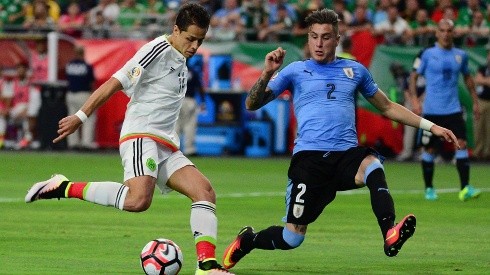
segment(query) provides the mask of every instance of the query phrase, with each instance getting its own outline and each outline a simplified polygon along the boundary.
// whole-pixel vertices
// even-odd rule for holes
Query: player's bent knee
[[[124,210],[132,212],[142,212],[148,210],[151,205],[151,199],[144,198],[144,199],[131,200],[127,200],[125,201]]]
[[[305,235],[300,234],[291,231],[285,227],[283,230],[283,238],[284,240],[291,248],[288,249],[292,249],[300,246],[303,242],[305,238]]]
[[[216,195],[214,190],[211,186],[210,184],[203,188],[195,189],[190,195],[191,199],[194,201],[208,201],[212,203],[215,203],[216,201]]]

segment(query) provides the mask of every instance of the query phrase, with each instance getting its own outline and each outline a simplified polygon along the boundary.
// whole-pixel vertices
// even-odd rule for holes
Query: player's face
[[[202,44],[206,34],[207,29],[203,29],[195,25],[190,25],[186,31],[182,31],[175,25],[172,34],[172,38],[170,42],[174,48],[175,48],[187,58],[192,57],[197,51],[197,50]]]
[[[335,59],[335,50],[338,45],[339,41],[339,35],[334,32],[334,27],[330,24],[313,24],[310,28],[308,35],[308,47],[310,52],[311,58],[318,62],[329,62]]]
[[[454,28],[450,24],[440,23],[438,26],[436,33],[437,41],[438,43],[442,48],[449,49],[452,47],[453,43],[453,35]]]

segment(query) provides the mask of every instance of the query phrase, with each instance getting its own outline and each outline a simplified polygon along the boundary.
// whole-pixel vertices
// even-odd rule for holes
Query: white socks
[[[192,204],[191,207],[190,223],[192,232],[194,236],[196,243],[201,240],[206,240],[214,244],[216,243],[217,235],[217,218],[215,213],[216,211],[216,206],[212,203],[205,201],[199,201]]]
[[[84,200],[92,202],[98,204],[106,206],[112,206],[121,210],[123,210],[124,206],[124,202],[129,188],[126,186],[116,182],[88,182],[84,196]]]

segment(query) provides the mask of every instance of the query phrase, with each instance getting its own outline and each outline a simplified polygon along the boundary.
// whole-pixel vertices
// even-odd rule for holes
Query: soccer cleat
[[[412,214],[410,214],[405,217],[396,225],[389,230],[386,235],[384,246],[384,250],[386,255],[390,257],[396,256],[406,240],[410,238],[414,234],[416,226],[416,217]]]
[[[55,174],[48,180],[34,184],[29,190],[25,198],[25,202],[28,203],[41,199],[64,198],[65,196],[65,192],[66,186],[69,181],[65,176],[59,174]],[[63,185],[63,183],[67,183]]]
[[[426,187],[425,194],[425,199],[430,201],[434,201],[438,199],[438,196],[434,188],[430,187],[428,187],[427,189]]]
[[[478,198],[481,193],[481,189],[477,189],[470,185],[467,185],[466,187],[459,192],[459,199],[462,201],[466,201],[473,198]]]
[[[241,242],[244,236],[248,235],[252,236],[255,235],[254,229],[250,226],[246,226],[241,229],[235,239],[226,249],[223,256],[223,266],[228,269],[230,269],[235,266],[238,261],[251,251],[250,250],[246,251],[241,246]]]
[[[199,262],[196,270],[195,275],[234,275],[234,274],[230,272],[217,263],[218,262],[214,259],[209,259],[203,262]]]

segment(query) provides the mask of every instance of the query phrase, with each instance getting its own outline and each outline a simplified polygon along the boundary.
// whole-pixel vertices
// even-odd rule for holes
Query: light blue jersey
[[[423,75],[426,81],[426,88],[425,97],[423,105],[423,115],[445,115],[457,113],[462,111],[461,105],[458,94],[458,81],[460,71],[464,76],[470,73],[468,66],[468,57],[465,51],[457,48],[443,49],[437,45],[423,50],[415,61],[414,66],[418,74]]]
[[[294,62],[288,65],[269,81],[268,86],[277,96],[286,90],[292,92],[295,115],[298,122],[298,133],[295,143],[293,154],[304,150],[327,151],[343,151],[358,145],[355,116],[355,95],[358,90],[365,97],[371,97],[378,91],[378,87],[368,70],[361,64],[352,60],[339,58],[329,64],[322,64],[310,59],[303,61]]]

